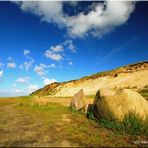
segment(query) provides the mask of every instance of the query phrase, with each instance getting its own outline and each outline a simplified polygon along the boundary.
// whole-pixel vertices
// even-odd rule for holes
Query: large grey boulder
[[[127,115],[131,112],[132,112],[139,115],[142,119],[145,119],[148,114],[148,103],[146,99],[141,96],[138,92],[128,89],[113,90],[109,89],[102,89],[97,92],[94,102],[93,106],[94,105],[95,110],[94,112],[97,118],[118,119],[116,120],[122,121],[126,115]]]
[[[83,90],[82,89],[76,93],[71,100],[70,105],[70,107],[76,110],[82,110],[83,109],[86,114],[87,110],[87,102],[85,97],[84,94]]]

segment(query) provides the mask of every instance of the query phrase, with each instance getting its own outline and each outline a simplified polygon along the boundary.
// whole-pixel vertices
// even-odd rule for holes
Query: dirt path
[[[0,145],[1,147],[5,146],[14,147],[14,146],[21,147],[21,146],[26,147],[34,147],[38,146],[39,147],[60,146],[74,146],[71,142],[67,140],[63,137],[59,137],[59,135],[58,134],[61,129],[61,124],[52,125],[49,127],[46,126],[44,122],[40,119],[33,116],[22,110],[19,110],[15,107],[17,107],[17,104],[13,104],[13,105],[2,106],[0,109]],[[69,122],[69,120],[67,116],[65,115],[63,115],[63,119],[65,122]],[[76,143],[75,146],[78,146]]]

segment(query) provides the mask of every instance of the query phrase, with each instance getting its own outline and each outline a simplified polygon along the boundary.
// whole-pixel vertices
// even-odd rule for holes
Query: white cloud
[[[50,79],[46,78],[45,80],[44,78],[44,84],[47,85],[52,84],[50,83],[58,82],[54,79]]]
[[[35,91],[40,88],[39,87],[38,85],[29,85],[28,88],[30,93]]]
[[[0,73],[0,78],[4,77],[3,76],[3,70],[1,70]]]
[[[15,92],[19,94],[22,93],[24,93],[24,91],[20,89],[15,89]]]
[[[91,4],[94,6],[90,6],[88,7],[92,9],[87,13],[83,12],[82,11],[75,15],[71,16],[68,16],[70,15],[64,13],[63,8],[65,2],[59,1],[41,1],[27,2],[23,1],[21,2],[17,2],[17,3],[23,11],[28,11],[40,17],[42,21],[45,21],[50,23],[55,22],[59,27],[64,26],[66,27],[68,32],[70,36],[75,37],[83,37],[88,35],[91,34],[94,36],[101,37],[106,34],[110,32],[117,27],[122,25],[122,24],[126,23],[130,16],[130,15],[134,10],[135,6],[135,2],[131,1],[113,1],[107,0],[109,1],[102,2],[98,2]],[[78,4],[74,5],[72,6],[76,8]]]
[[[63,44],[67,46],[68,46],[68,47],[72,52],[76,52],[76,49],[73,43],[73,40],[66,40]]]
[[[45,76],[45,74],[44,67],[40,65],[38,66],[37,64],[34,69],[34,70],[37,74],[41,76]]]
[[[56,68],[56,65],[53,63],[49,65],[48,65],[41,63],[40,62],[40,66],[44,68]]]
[[[72,63],[74,62],[70,61],[67,63],[72,66],[74,64]]]
[[[56,68],[56,66],[53,62],[53,64],[48,65],[49,68]]]
[[[24,84],[28,82],[29,81],[29,77],[24,77],[22,78],[18,78],[16,81],[16,82]]]
[[[72,40],[67,40],[65,41],[60,44],[55,46],[50,46],[52,47],[48,50],[46,50],[45,55],[46,57],[56,61],[59,61],[63,59],[64,53],[63,54],[64,48],[62,47],[65,47],[69,49],[73,52],[76,52],[76,49],[74,45]],[[63,53],[58,53],[61,52]]]
[[[35,66],[34,71],[39,75],[42,77],[44,77],[48,71],[45,69],[52,68],[56,68],[56,65],[53,63],[49,65],[46,65],[42,63],[40,63],[40,64]]]
[[[123,24],[129,19],[131,13],[133,12],[134,8],[134,3],[129,1],[106,1],[103,5],[103,3],[96,4],[96,7],[87,14],[81,13],[68,19],[67,22],[69,34],[72,36],[77,36],[82,37],[87,36],[89,32],[94,36],[102,37],[104,35],[108,33],[114,29],[114,28]]]
[[[63,46],[61,45],[57,45],[54,47],[53,45],[50,49],[54,52],[59,52],[64,51]]]
[[[24,50],[24,55],[27,55],[31,52],[29,50]]]
[[[54,53],[53,51],[47,50],[46,49],[45,55],[46,57],[56,61],[59,61],[63,59],[63,56],[59,53]]]
[[[34,59],[31,57],[27,55],[31,52],[28,50],[24,50],[24,54],[26,59],[28,60],[24,61],[24,63],[19,66],[20,69],[24,69],[25,68],[27,70],[29,70],[32,66],[34,62]]]
[[[26,61],[24,62],[24,66],[26,70],[30,70],[28,69],[31,68],[33,63],[35,62],[32,60],[28,61]]]
[[[76,50],[73,44],[71,44],[70,43],[69,48],[72,52],[76,52]]]
[[[7,65],[8,68],[16,68],[16,63],[12,62],[9,62]]]

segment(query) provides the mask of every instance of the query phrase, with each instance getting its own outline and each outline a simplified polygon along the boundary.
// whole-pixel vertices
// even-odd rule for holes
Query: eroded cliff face
[[[86,96],[87,95],[95,95],[97,91],[101,88],[129,88],[140,89],[148,85],[148,62],[139,62],[141,63],[132,64],[109,71],[98,73],[88,76],[82,78],[77,80],[72,80],[67,82],[57,83],[57,82],[46,86],[43,88],[31,94],[32,95],[44,96],[63,97],[67,97],[72,96],[81,89],[83,89]]]

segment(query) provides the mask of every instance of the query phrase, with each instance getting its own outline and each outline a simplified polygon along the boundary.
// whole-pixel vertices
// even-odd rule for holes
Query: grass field
[[[118,147],[129,146],[133,147],[134,146],[139,146],[137,141],[146,141],[148,137],[144,136],[135,136],[129,135],[125,133],[120,134],[120,133],[104,128],[96,122],[85,117],[87,116],[81,112],[70,110],[67,106],[62,103],[63,99],[59,99],[59,104],[57,101],[53,101],[49,102],[47,106],[43,106],[39,107],[32,103],[32,97],[21,97],[17,98],[1,98],[0,101],[0,147],[18,147],[22,146],[27,147],[32,147],[30,146],[39,147],[37,146],[44,147],[57,146],[61,147],[72,146],[86,146],[90,147],[97,146],[114,146]],[[140,146],[146,146],[145,144]]]

